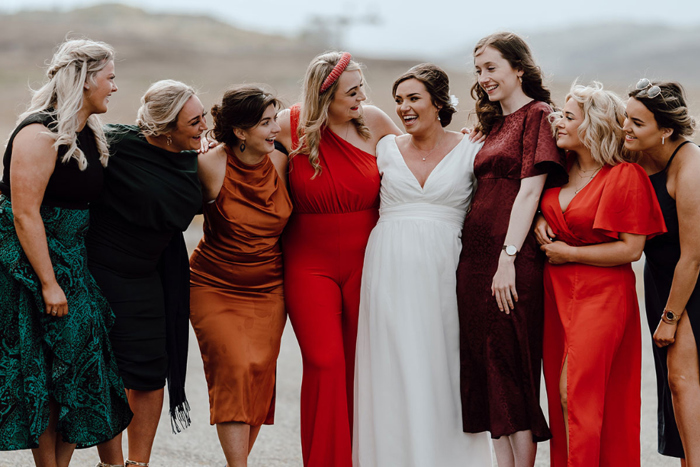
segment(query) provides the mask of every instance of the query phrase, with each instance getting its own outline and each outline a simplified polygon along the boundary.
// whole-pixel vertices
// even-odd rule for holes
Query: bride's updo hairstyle
[[[403,82],[411,79],[415,79],[422,83],[430,95],[432,103],[438,109],[438,114],[442,127],[445,127],[451,123],[452,117],[457,111],[453,104],[449,91],[449,79],[447,74],[440,68],[434,64],[425,63],[414,66],[398,78],[394,83],[392,89],[392,95],[395,99],[398,86]]]

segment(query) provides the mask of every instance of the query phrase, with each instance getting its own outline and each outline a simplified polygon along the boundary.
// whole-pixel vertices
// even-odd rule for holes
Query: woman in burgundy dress
[[[477,179],[477,189],[461,235],[463,247],[457,272],[457,286],[461,342],[461,392],[464,431],[472,433],[490,430],[499,466],[534,466],[536,443],[552,437],[539,404],[539,391],[543,317],[543,256],[539,251],[532,230],[532,223],[547,176],[551,173],[565,177],[562,155],[556,147],[548,117],[552,111],[550,93],[543,85],[541,71],[535,64],[527,44],[513,33],[497,33],[480,40],[473,51],[478,80],[472,88],[478,119],[478,129],[487,136],[484,146],[476,156],[474,169]]]

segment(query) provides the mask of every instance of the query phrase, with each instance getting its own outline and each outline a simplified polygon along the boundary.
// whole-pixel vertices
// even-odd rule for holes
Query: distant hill
[[[679,81],[689,88],[700,89],[700,27],[672,27],[660,25],[646,25],[622,23],[603,23],[594,25],[584,25],[554,30],[524,34],[534,53],[538,63],[548,76],[559,82],[569,82],[579,76],[583,82],[597,79],[614,86],[631,86],[642,77]],[[471,56],[473,43],[450,54],[452,65],[462,64]]]

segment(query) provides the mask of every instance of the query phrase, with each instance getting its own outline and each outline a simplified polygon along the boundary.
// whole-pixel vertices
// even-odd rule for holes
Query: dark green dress
[[[52,118],[45,114],[35,114],[24,120],[10,137],[4,159],[4,169],[0,200],[0,450],[14,450],[38,447],[38,439],[48,426],[50,398],[55,400],[59,407],[57,429],[65,442],[77,444],[78,448],[89,447],[109,440],[126,428],[132,417],[107,335],[115,317],[88,270],[84,240],[89,220],[88,202],[99,194],[102,182],[102,169],[93,134],[87,127],[78,134],[78,144],[87,157],[88,169],[80,171],[74,158],[65,164],[58,161],[48,185],[40,211],[44,223],[49,251],[57,281],[67,297],[69,314],[60,319],[46,314],[39,281],[26,257],[17,237],[13,219],[9,171],[13,141],[19,130],[32,123],[51,124]],[[67,150],[63,146],[59,151],[59,158]]]
[[[171,152],[149,144],[138,128],[132,125],[106,125],[105,131],[110,142],[111,159],[105,174],[104,188],[99,198],[90,206],[91,226],[86,240],[90,270],[114,310],[116,320],[110,336],[120,373],[127,388],[150,392],[164,387],[167,378],[172,421],[175,432],[189,424],[184,388],[189,327],[189,265],[182,234],[201,207],[202,196],[197,173],[197,153],[193,151]]]

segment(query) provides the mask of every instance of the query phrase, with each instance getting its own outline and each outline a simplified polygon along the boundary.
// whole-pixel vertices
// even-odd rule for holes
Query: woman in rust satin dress
[[[280,114],[280,142],[293,151],[290,162],[289,181],[294,208],[284,239],[286,306],[302,353],[304,369],[301,394],[301,435],[303,460],[306,466],[351,467],[351,445],[355,351],[362,270],[366,243],[378,217],[380,179],[376,162],[375,147],[378,140],[389,133],[400,134],[399,130],[380,109],[360,104],[366,99],[359,65],[351,60],[348,53],[332,52],[315,57],[307,71],[302,104]]]
[[[650,182],[641,166],[624,161],[622,124],[625,108],[620,98],[596,83],[592,86],[573,85],[561,114],[553,122],[557,135],[557,145],[568,152],[569,183],[560,188],[545,190],[540,206],[549,231],[538,217],[537,239],[549,258],[544,270],[545,312],[543,359],[552,435],[550,456],[552,467],[640,466],[641,370],[641,341],[640,318],[635,286],[635,276],[630,264],[641,256],[646,239],[665,231],[663,217]]]
[[[221,104],[212,108],[215,140],[225,143],[200,156],[199,172],[205,198],[204,215],[204,236],[191,257],[191,321],[199,343],[209,390],[211,424],[215,424],[229,466],[247,465],[247,457],[262,424],[273,424],[274,415],[276,362],[285,321],[281,251],[279,239],[293,208],[284,183],[287,162],[286,155],[274,150],[274,141],[279,129],[275,116],[280,105],[275,97],[256,86],[242,86],[227,91]]]

